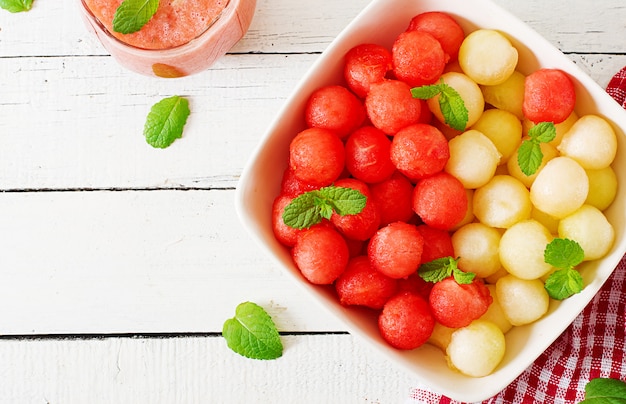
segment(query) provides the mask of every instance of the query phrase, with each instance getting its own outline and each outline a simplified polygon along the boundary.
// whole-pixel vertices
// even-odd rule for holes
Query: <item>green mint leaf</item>
[[[545,282],[544,286],[550,297],[556,300],[562,300],[580,292],[583,288],[583,282],[582,277],[577,270],[569,268],[560,269],[552,273]]]
[[[433,85],[425,85],[420,87],[416,87],[411,89],[411,93],[414,98],[425,100],[432,98],[441,93],[441,87],[437,83]]]
[[[458,261],[451,257],[443,257],[421,264],[418,270],[418,275],[427,282],[436,283],[452,275],[455,270],[458,270],[457,263]]]
[[[333,207],[324,199],[316,197],[315,200],[315,204],[319,209],[320,214],[322,218],[328,219],[329,221],[332,216],[333,211]]]
[[[469,118],[467,109],[462,98],[456,90],[448,85],[444,84],[441,84],[442,90],[439,100],[439,104],[446,123],[447,124],[454,129],[461,131],[465,130]]]
[[[541,122],[531,127],[528,133],[529,137],[541,143],[547,143],[553,140],[556,136],[556,128],[553,122]]]
[[[4,9],[12,13],[15,13],[29,11],[32,7],[33,0],[0,0],[0,8]]]
[[[544,286],[549,295],[556,300],[562,300],[582,291],[583,287],[583,282],[581,274],[573,268],[581,263],[584,257],[584,252],[581,246],[573,240],[560,238],[554,238],[546,247],[544,251],[544,261],[554,267],[559,269],[551,274],[546,281]]]
[[[541,122],[531,128],[528,133],[529,139],[523,141],[518,150],[518,164],[521,170],[525,175],[530,176],[534,174],[539,168],[543,159],[543,153],[540,144],[552,141],[556,136],[556,126],[551,122]]]
[[[581,246],[576,241],[569,239],[555,238],[547,245],[544,251],[544,261],[549,264],[555,267],[564,269],[573,268],[581,263],[584,258],[584,252]]]
[[[589,381],[585,387],[585,399],[579,404],[626,404],[626,383],[618,379],[606,378],[596,378]]]
[[[153,105],[146,119],[144,130],[144,134],[148,143],[155,148],[165,148],[169,146],[178,138],[182,137],[183,128],[190,113],[189,104],[187,99],[179,96],[173,96],[161,100]]]
[[[345,187],[340,187],[330,186],[320,189],[320,193],[329,203],[337,214],[342,215],[358,214],[364,209],[367,199],[360,191]]]
[[[460,130],[465,130],[469,118],[468,111],[463,100],[458,92],[454,88],[442,82],[441,83],[412,88],[411,91],[413,97],[426,100],[439,95],[439,105],[446,124],[455,129]]]
[[[530,176],[536,172],[540,166],[543,158],[543,154],[540,146],[537,142],[530,140],[524,140],[518,148],[518,154],[517,156],[518,164],[521,170],[525,175]]]
[[[118,7],[115,12],[112,24],[115,32],[126,34],[137,32],[153,17],[157,10],[159,5],[159,0],[124,0]]]
[[[275,359],[282,356],[283,346],[278,332],[274,323],[269,315],[263,308],[252,302],[244,302],[237,306],[234,318],[226,320],[223,326],[222,334],[225,339],[229,348],[235,352],[243,356],[254,359],[265,359],[263,360]]]
[[[474,279],[476,275],[476,274],[469,272],[465,272],[458,268],[454,268],[452,272],[452,274],[454,278],[458,284],[471,284]]]
[[[317,195],[319,191],[310,191],[302,194],[293,199],[285,208],[283,214],[283,222],[290,227],[298,229],[308,228],[316,224],[321,222],[323,217],[326,217],[322,213],[323,209],[320,203],[320,199]]]
[[[285,208],[283,214],[283,222],[288,226],[298,229],[308,228],[321,222],[323,218],[329,219],[332,215],[333,211],[340,215],[359,214],[365,206],[367,199],[360,191],[345,187],[328,186],[320,189],[303,193],[292,200]]]

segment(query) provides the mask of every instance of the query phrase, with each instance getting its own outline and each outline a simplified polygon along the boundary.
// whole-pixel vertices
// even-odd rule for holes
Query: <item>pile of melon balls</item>
[[[395,87],[409,88],[424,84],[445,83],[457,91],[467,109],[467,123],[463,131],[448,126],[437,95],[423,102],[421,117],[428,116],[428,124],[445,136],[449,153],[441,170],[461,182],[467,198],[467,208],[454,225],[438,229],[447,232],[460,270],[474,273],[488,289],[493,300],[486,312],[466,326],[453,329],[436,322],[426,340],[443,350],[450,367],[466,375],[478,377],[490,374],[502,360],[505,350],[505,334],[513,327],[532,323],[547,314],[550,298],[543,283],[555,269],[544,261],[545,247],[556,237],[575,240],[584,250],[584,261],[597,260],[606,255],[614,243],[615,232],[603,212],[613,201],[617,192],[617,177],[611,165],[617,153],[617,138],[611,124],[599,115],[577,116],[575,87],[569,76],[559,69],[543,68],[525,75],[518,70],[518,52],[504,33],[489,29],[478,29],[466,35],[454,19],[445,13],[429,12],[414,17],[406,32],[418,31],[425,42],[407,45],[406,33],[402,33],[388,52],[390,68],[383,68],[384,78],[379,72],[383,63],[367,69],[362,66],[355,69],[346,66],[346,86],[367,112],[365,124],[381,130],[391,139],[410,123],[390,119],[385,112],[380,116],[367,105],[375,103],[372,89],[381,88],[375,80],[407,83]],[[556,138],[540,144],[542,159],[538,169],[530,175],[524,174],[518,162],[518,150],[532,128],[542,122],[552,122],[556,129]],[[298,253],[295,231],[287,228],[277,218],[287,202],[282,202],[274,211],[274,228],[277,239]],[[446,57],[440,71],[433,72],[433,63],[406,61],[406,52],[419,52],[420,45]],[[286,174],[304,190],[319,188],[320,184],[302,186],[309,180],[298,175],[293,154]],[[342,277],[340,273],[318,282],[305,272],[306,260],[293,257],[310,282],[331,284]],[[413,172],[396,164],[392,169],[418,185],[424,178],[412,177]],[[365,58],[384,58],[371,52],[385,53],[380,46],[371,45]],[[411,112],[401,104],[389,108],[404,110],[402,120]],[[309,126],[323,127],[323,122],[315,123],[307,116]],[[361,265],[374,265],[365,257],[361,257]],[[348,135],[342,134],[341,141],[350,143]],[[381,330],[384,336],[398,330]],[[284,178],[282,194],[287,193]],[[366,163],[374,167],[378,161]]]

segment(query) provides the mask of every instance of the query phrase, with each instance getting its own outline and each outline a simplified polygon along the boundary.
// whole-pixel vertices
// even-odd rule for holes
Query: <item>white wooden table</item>
[[[256,16],[247,37],[209,71],[183,79],[149,79],[120,68],[80,22],[75,0],[35,0],[32,11],[14,15],[0,9],[0,377],[0,403],[402,403],[417,382],[365,348],[276,269],[245,233],[235,214],[233,199],[237,179],[252,149],[300,77],[343,27],[367,5],[369,0],[332,1],[258,0]],[[563,2],[496,0],[570,56],[602,86],[626,63],[626,5],[623,0],[575,0]],[[275,361],[246,360],[229,350],[220,334],[224,320],[233,316],[236,304],[249,300],[262,305],[273,317],[284,338],[285,356]],[[182,138],[163,151],[149,147],[142,136],[143,122],[152,103],[173,94],[189,96],[192,112]]]

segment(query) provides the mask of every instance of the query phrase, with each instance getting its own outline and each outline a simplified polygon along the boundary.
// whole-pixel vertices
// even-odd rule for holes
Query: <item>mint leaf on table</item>
[[[575,241],[569,239],[555,238],[546,247],[544,251],[544,261],[559,270],[552,273],[545,282],[544,286],[550,297],[557,300],[562,300],[582,291],[583,285],[582,275],[574,268],[583,261],[584,256],[584,252],[581,246]]]
[[[425,100],[432,98],[439,95],[438,102],[446,124],[453,128],[460,131],[465,130],[469,118],[468,111],[463,100],[458,92],[454,88],[442,82],[441,83],[412,88],[411,91],[413,97]]]
[[[0,8],[4,9],[12,13],[22,12],[29,11],[32,7],[33,0],[0,0]]]
[[[226,320],[223,326],[222,334],[226,341],[229,348],[240,355],[253,359],[260,359],[264,360],[275,359],[282,356],[283,346],[278,332],[274,323],[269,315],[263,308],[252,302],[245,302],[238,305],[236,309],[235,317],[230,319]]]
[[[533,175],[538,169],[542,163],[543,155],[541,148],[541,143],[547,143],[553,140],[556,136],[556,126],[551,122],[541,122],[531,128],[528,133],[529,139],[523,141],[518,150],[518,164],[522,172],[528,176]]]
[[[428,282],[437,283],[452,275],[458,284],[470,284],[473,280],[476,274],[469,272],[465,272],[458,268],[458,260],[451,257],[442,257],[420,265],[418,271],[418,275],[424,280]]]
[[[144,134],[148,143],[156,148],[165,148],[172,144],[176,139],[182,137],[183,129],[189,115],[190,111],[187,99],[179,96],[173,96],[164,99],[153,105],[146,119],[144,130]]]
[[[604,378],[596,378],[589,381],[585,387],[585,399],[579,404],[626,404],[626,383],[618,379]]]
[[[315,190],[306,192],[293,199],[285,208],[282,216],[285,224],[293,228],[300,229],[308,228],[319,223],[324,219],[329,219],[334,211],[340,215],[358,214],[364,209],[367,199],[360,191],[345,187],[328,186]]]
[[[115,12],[112,24],[115,32],[126,34],[137,32],[153,17],[157,10],[159,5],[159,0],[124,0],[118,7]]]

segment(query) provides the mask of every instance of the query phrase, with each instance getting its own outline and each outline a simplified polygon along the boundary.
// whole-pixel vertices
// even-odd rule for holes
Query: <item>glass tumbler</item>
[[[149,76],[172,78],[190,75],[206,70],[219,58],[228,52],[246,33],[251,23],[256,8],[256,0],[220,0],[228,2],[217,15],[206,15],[207,25],[206,29],[192,39],[184,43],[164,48],[149,48],[125,42],[122,35],[115,35],[110,27],[111,22],[107,24],[97,18],[95,13],[88,6],[89,0],[80,0],[80,13],[88,29],[96,35],[104,47],[121,66],[141,74]]]

